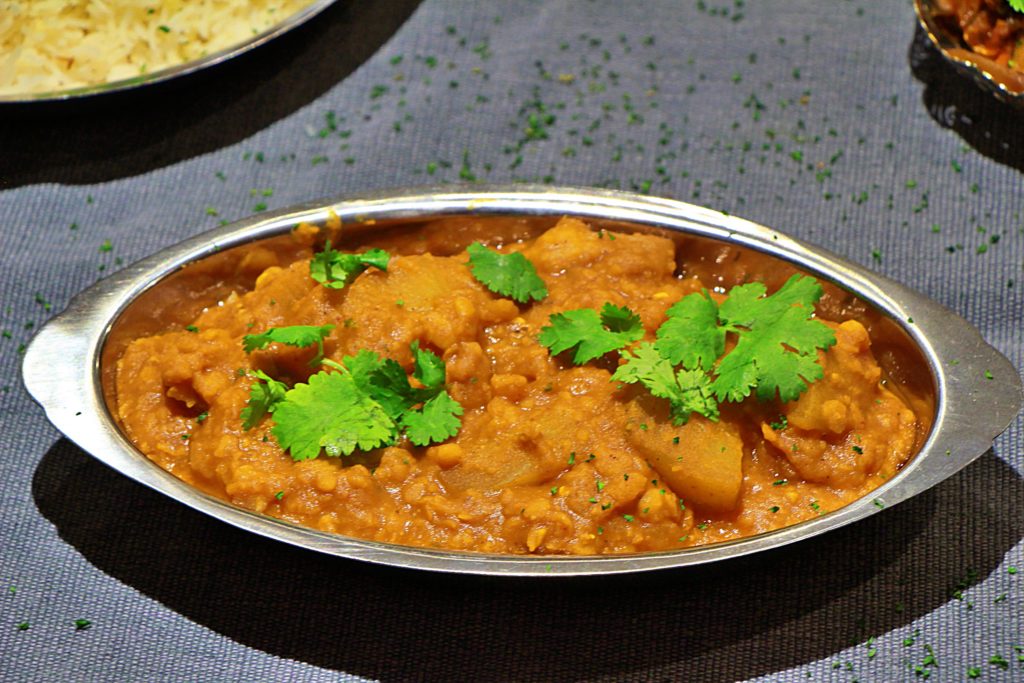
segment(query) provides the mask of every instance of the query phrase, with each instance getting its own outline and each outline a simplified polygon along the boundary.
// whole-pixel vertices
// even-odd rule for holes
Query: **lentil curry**
[[[956,32],[961,35],[965,44],[976,54],[989,59],[995,64],[1024,73],[1024,14],[1015,10],[1004,0],[935,0],[936,17],[954,26]]]
[[[758,534],[816,517],[864,496],[891,477],[914,455],[931,426],[930,387],[916,386],[908,344],[894,340],[897,326],[827,282],[811,321],[833,341],[809,352],[821,375],[788,403],[773,395],[718,402],[707,392],[696,394],[710,410],[683,410],[643,382],[626,380],[619,369],[659,335],[677,301],[722,303],[729,286],[760,280],[774,293],[794,271],[784,264],[733,246],[637,229],[610,231],[577,219],[451,217],[408,228],[362,230],[346,225],[300,226],[289,235],[234,249],[194,263],[151,290],[117,323],[104,350],[104,383],[112,409],[127,436],[155,463],[190,484],[241,507],[325,531],[397,544],[498,553],[595,554],[671,550]],[[356,376],[356,356],[402,368],[395,380],[409,396],[388,438],[353,437],[297,459],[299,448],[282,429],[295,419],[267,398],[275,387],[299,400],[325,377]],[[497,294],[467,253],[479,241],[494,258],[520,253],[536,278],[532,295]],[[583,308],[603,324],[583,334],[580,343],[617,335],[619,351],[557,351],[548,331]],[[366,257],[338,280],[311,277],[330,240]],[[422,426],[428,403],[445,396],[443,427]],[[312,339],[289,342],[274,329],[312,330]],[[372,249],[385,250],[384,269],[370,265]],[[740,348],[733,335],[723,335],[725,353]],[[359,425],[384,417],[370,411]],[[300,416],[296,430],[316,421]]]

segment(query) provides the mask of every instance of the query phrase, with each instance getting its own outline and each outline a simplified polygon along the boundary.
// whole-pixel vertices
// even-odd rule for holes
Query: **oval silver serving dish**
[[[122,270],[77,296],[65,311],[44,326],[26,351],[23,367],[25,385],[56,427],[97,459],[133,479],[195,509],[243,529],[312,550],[370,562],[436,571],[500,575],[575,575],[632,572],[702,564],[774,548],[817,535],[868,516],[926,490],[955,473],[986,451],[1019,411],[1023,398],[1017,370],[963,319],[920,294],[832,254],[746,220],[680,202],[608,191],[511,186],[475,188],[471,191],[448,188],[398,191],[303,205],[234,223],[188,240]],[[386,544],[317,531],[244,510],[205,494],[172,476],[139,452],[121,432],[105,401],[100,368],[105,344],[119,318],[140,295],[187,264],[240,245],[286,233],[299,223],[325,224],[334,214],[347,224],[373,225],[454,216],[580,217],[585,220],[675,231],[687,239],[710,240],[774,257],[835,284],[873,306],[879,318],[916,348],[918,380],[930,385],[935,401],[933,427],[917,455],[894,477],[867,496],[826,515],[779,530],[739,540],[667,552],[601,556],[525,556],[446,551]]]
[[[914,5],[920,24],[936,48],[956,69],[983,89],[992,93],[997,99],[1015,106],[1024,106],[1024,73],[1002,65],[974,51],[965,43],[954,18],[943,11],[941,0],[914,0]]]
[[[33,93],[0,94],[0,103],[23,104],[77,100],[103,94],[126,91],[174,79],[224,62],[247,52],[303,24],[333,4],[337,0],[313,0],[310,5],[295,12],[279,23],[253,35],[244,41],[221,49],[199,58],[129,78],[62,90]]]

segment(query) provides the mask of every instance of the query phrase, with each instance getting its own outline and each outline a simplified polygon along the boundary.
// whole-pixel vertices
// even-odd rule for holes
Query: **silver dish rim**
[[[1008,87],[999,76],[988,69],[982,64],[966,57],[959,57],[951,54],[950,49],[959,48],[969,51],[964,45],[960,37],[943,30],[935,20],[933,14],[934,0],[914,0],[914,9],[920,25],[936,49],[960,72],[974,81],[977,85],[990,92],[1000,101],[1013,106],[1024,107],[1024,90],[1016,91]]]
[[[22,369],[25,386],[53,424],[68,438],[102,462],[134,480],[199,511],[250,532],[323,553],[380,564],[440,572],[517,576],[570,576],[635,572],[700,565],[787,545],[860,520],[930,488],[980,457],[1019,412],[1024,397],[1019,372],[964,319],[923,295],[827,251],[744,219],[673,200],[603,190],[516,185],[512,186],[437,187],[379,191],[309,203],[250,217],[183,241],[130,266],[85,290],[39,331],[26,350]],[[919,453],[892,479],[866,497],[810,521],[744,539],[673,551],[607,556],[523,556],[435,550],[375,542],[318,531],[242,509],[196,490],[148,460],[125,438],[106,409],[100,378],[100,357],[105,339],[116,319],[137,296],[184,265],[224,249],[283,233],[302,221],[320,225],[334,215],[349,223],[459,215],[511,215],[569,215],[665,228],[747,247],[779,258],[847,289],[893,319],[915,341],[933,373],[937,403],[933,430]]]
[[[76,101],[100,95],[134,90],[146,86],[164,82],[220,64],[252,50],[305,23],[323,11],[338,0],[314,0],[311,4],[295,12],[279,23],[243,41],[195,59],[134,77],[92,85],[53,91],[29,93],[0,94],[0,104],[51,103],[69,101]]]

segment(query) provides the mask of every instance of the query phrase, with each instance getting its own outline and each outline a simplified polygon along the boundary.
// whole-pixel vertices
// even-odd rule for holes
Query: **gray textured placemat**
[[[1019,368],[1024,360],[1023,115],[983,97],[918,42],[910,3],[712,0],[692,2],[463,2],[427,0],[391,40],[360,69],[304,107],[236,144],[123,179],[87,185],[30,184],[0,193],[0,253],[3,259],[0,358],[0,676],[5,680],[451,680],[828,680],[833,681],[964,680],[974,666],[981,681],[1022,680],[1024,636],[1024,564],[1024,424],[1018,419],[979,462],[921,497],[821,539],[714,570],[571,582],[501,581],[415,574],[327,558],[248,536],[165,500],[99,465],[53,430],[19,384],[20,349],[39,325],[95,279],[184,237],[250,213],[341,193],[414,184],[524,181],[633,189],[724,209],[819,244],[925,292],[971,320]]]

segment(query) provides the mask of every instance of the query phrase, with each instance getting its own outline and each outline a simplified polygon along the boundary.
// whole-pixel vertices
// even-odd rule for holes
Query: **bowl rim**
[[[832,253],[745,219],[674,200],[608,190],[524,185],[474,186],[468,189],[449,186],[375,191],[310,202],[246,218],[182,241],[101,280],[71,300],[67,309],[42,326],[25,351],[22,367],[24,385],[60,431],[94,457],[132,479],[201,512],[254,533],[327,554],[393,566],[454,573],[526,576],[570,576],[632,572],[700,565],[779,547],[852,523],[912,497],[954,474],[984,453],[1019,412],[1024,397],[1019,372],[963,318],[921,294]],[[460,215],[509,216],[574,216],[651,226],[715,239],[771,255],[841,286],[892,319],[917,344],[934,377],[936,403],[933,429],[922,447],[900,472],[873,492],[820,517],[756,536],[678,550],[602,556],[530,556],[427,549],[377,542],[323,532],[239,508],[187,485],[148,459],[127,440],[108,411],[100,378],[100,360],[104,344],[117,318],[139,295],[188,263],[232,247],[281,234],[300,223],[323,224],[334,216],[349,224]]]

